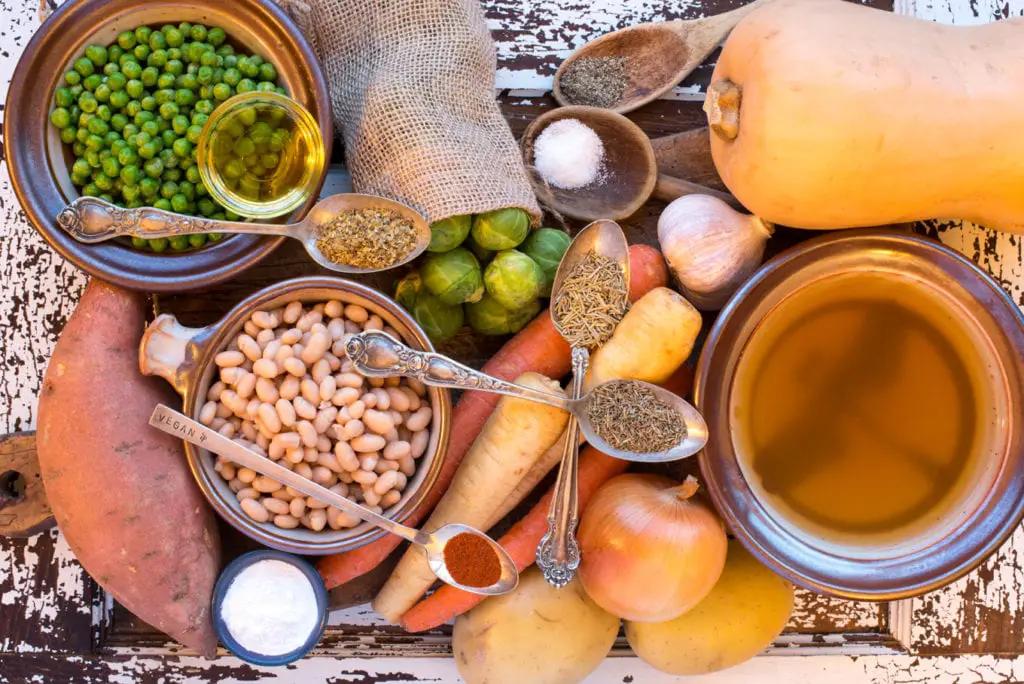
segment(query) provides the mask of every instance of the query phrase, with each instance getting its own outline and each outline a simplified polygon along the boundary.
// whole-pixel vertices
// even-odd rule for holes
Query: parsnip
[[[503,397],[463,461],[450,487],[422,529],[433,531],[448,523],[457,522],[485,528],[505,500],[536,463],[562,435],[569,415],[565,411],[545,405],[510,397]],[[424,552],[417,546],[407,551],[373,603],[374,609],[387,619],[394,623],[426,593],[436,579],[428,566]],[[536,373],[525,373],[515,380],[520,384],[554,393],[563,393],[558,383]]]

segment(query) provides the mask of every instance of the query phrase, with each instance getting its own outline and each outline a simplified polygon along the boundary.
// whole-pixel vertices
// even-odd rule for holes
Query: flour
[[[534,146],[534,166],[547,183],[561,189],[578,189],[591,184],[598,180],[601,174],[604,156],[604,146],[597,134],[589,127],[577,119],[561,119],[547,126],[536,139]]]
[[[258,654],[270,656],[288,654],[302,647],[317,627],[320,619],[316,596],[309,579],[300,569],[289,563],[276,560],[262,560],[251,565],[240,572],[228,587],[221,605],[221,615],[231,635],[243,648]]]

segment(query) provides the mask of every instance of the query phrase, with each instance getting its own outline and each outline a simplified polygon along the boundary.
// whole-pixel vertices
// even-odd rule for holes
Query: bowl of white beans
[[[421,507],[441,468],[448,439],[451,405],[449,393],[405,378],[365,378],[355,371],[343,350],[348,337],[364,330],[384,330],[417,350],[433,350],[425,333],[399,305],[373,289],[341,278],[316,277],[290,280],[255,293],[214,324],[204,328],[185,328],[171,314],[160,315],[147,329],[140,347],[140,370],[167,379],[183,397],[183,411],[200,422],[282,466],[387,517],[401,521]],[[354,549],[382,536],[385,532],[277,482],[187,443],[186,452],[195,480],[215,510],[232,526],[268,547],[299,554],[319,555]]]

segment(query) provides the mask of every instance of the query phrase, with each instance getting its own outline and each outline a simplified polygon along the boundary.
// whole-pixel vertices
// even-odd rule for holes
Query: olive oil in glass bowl
[[[197,161],[201,177],[212,196],[226,208],[242,216],[257,219],[269,219],[288,214],[303,204],[315,190],[326,160],[324,145],[319,126],[311,114],[288,97],[272,92],[252,91],[231,98],[215,110],[203,128],[198,144]]]

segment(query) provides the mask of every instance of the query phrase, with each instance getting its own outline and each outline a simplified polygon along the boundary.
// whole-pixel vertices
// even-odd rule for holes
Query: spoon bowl
[[[756,0],[731,11],[709,17],[695,19],[647,23],[614,31],[589,42],[570,55],[560,66],[554,78],[553,97],[562,105],[575,105],[562,86],[562,79],[568,67],[577,60],[584,58],[626,57],[626,87],[618,99],[609,109],[618,113],[630,112],[658,98],[677,85],[697,67],[718,46],[741,19],[754,9],[770,0]]]
[[[357,275],[389,270],[409,263],[425,251],[431,239],[429,223],[419,212],[399,202],[382,197],[355,193],[341,193],[321,199],[298,224],[276,224],[223,221],[187,216],[150,207],[126,209],[95,197],[79,197],[64,208],[57,217],[58,225],[78,241],[92,244],[119,237],[168,238],[205,233],[274,235],[289,237],[301,241],[307,252],[319,265],[334,272]],[[415,243],[413,249],[399,261],[384,267],[362,268],[332,261],[323,254],[317,244],[317,229],[342,212],[363,210],[368,208],[391,209],[411,222],[415,231]]]
[[[164,432],[204,448],[240,466],[245,467],[326,504],[399,536],[424,548],[429,566],[439,580],[465,591],[488,596],[507,594],[518,585],[518,571],[515,563],[504,548],[485,534],[468,525],[453,523],[446,525],[431,533],[411,528],[384,517],[284,467],[165,405],[158,404],[150,417],[150,425]],[[444,551],[448,541],[461,534],[471,534],[485,541],[498,559],[501,567],[500,577],[494,584],[481,587],[461,584],[454,579],[445,563]]]
[[[591,223],[579,232],[571,242],[556,271],[552,286],[552,302],[560,291],[566,278],[581,261],[591,252],[613,259],[623,271],[627,292],[630,284],[629,247],[621,227],[614,220],[600,219]],[[552,306],[550,310],[554,324],[558,327],[560,322],[555,319],[555,310]]]

